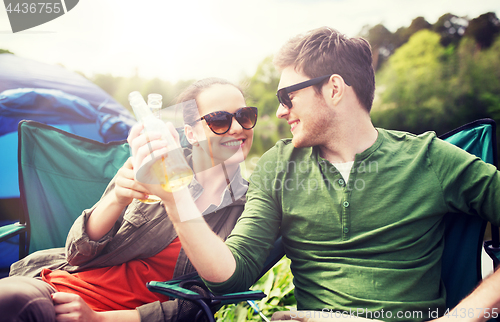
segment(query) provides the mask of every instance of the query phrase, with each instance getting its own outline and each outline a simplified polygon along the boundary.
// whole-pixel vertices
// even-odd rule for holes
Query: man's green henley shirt
[[[452,145],[439,139],[431,131],[419,136],[403,132],[376,129],[379,134],[375,144],[357,156],[347,183],[332,164],[319,156],[319,148],[294,148],[290,139],[281,140],[260,159],[251,177],[245,210],[226,242],[236,259],[237,267],[232,277],[224,283],[207,283],[212,290],[218,293],[226,293],[244,290],[253,284],[278,234],[282,235],[286,254],[290,258],[298,310],[365,310],[373,312],[390,311],[394,321],[398,312],[421,312],[425,320],[429,310],[444,310],[446,293],[441,280],[441,258],[443,247],[443,216],[447,213],[461,212],[482,217],[499,225],[500,179],[496,168]],[[417,322],[423,318],[409,319]]]

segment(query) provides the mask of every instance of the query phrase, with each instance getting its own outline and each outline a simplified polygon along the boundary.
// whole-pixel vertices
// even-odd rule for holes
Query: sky
[[[142,0],[138,1],[112,0],[81,0],[71,11],[49,22],[22,32],[12,33],[5,8],[0,6],[0,48],[9,50],[19,56],[51,64],[61,64],[71,70],[83,72],[88,78],[95,74],[111,74],[115,76],[131,76],[136,73],[145,78],[155,77],[174,82],[180,80],[197,79],[214,76],[237,82],[245,76],[253,76],[259,63],[266,57],[275,53],[286,40],[296,35],[321,26],[330,26],[349,36],[357,36],[365,24],[372,26],[381,23],[394,33],[399,27],[407,27],[415,17],[422,16],[431,24],[446,13],[473,18],[490,11],[500,17],[500,0],[494,0],[376,0],[186,0]]]

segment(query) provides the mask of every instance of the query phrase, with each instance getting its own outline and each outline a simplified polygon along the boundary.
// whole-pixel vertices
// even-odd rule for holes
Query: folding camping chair
[[[481,280],[481,248],[483,244],[483,238],[487,222],[476,216],[471,216],[464,214],[446,214],[445,219],[445,245],[442,258],[442,276],[447,292],[447,307],[451,309],[457,305],[459,301],[468,295]],[[465,125],[441,136],[440,138],[457,146],[477,156],[486,162],[497,166],[496,125],[492,119],[481,119]],[[202,301],[208,303],[220,301],[223,297],[202,297],[198,295],[190,294],[189,289],[182,289],[182,284],[187,282],[181,279],[164,282],[149,282],[149,288],[153,291],[184,299],[197,301],[200,306],[204,305]],[[484,246],[486,251],[497,265],[499,261],[500,255],[498,227],[492,227],[492,240],[485,242]],[[272,253],[268,258],[263,271],[259,278],[285,255],[284,249],[280,237],[275,243]],[[192,279],[194,276],[187,276],[186,279]],[[205,312],[210,315],[209,311],[204,307]]]
[[[19,218],[19,223],[1,227],[3,231],[9,231],[4,236],[0,235],[0,241],[20,233],[19,258],[23,258],[28,254],[38,250],[64,246],[68,232],[76,218],[81,214],[83,209],[89,208],[99,200],[103,192],[110,181],[129,156],[129,149],[126,141],[118,141],[105,144],[78,136],[38,122],[30,121],[20,121],[18,128],[18,153],[20,194],[25,216]]]
[[[81,215],[82,211],[94,205],[100,198],[105,189],[118,170],[130,155],[128,143],[124,141],[102,143],[81,137],[35,121],[21,121],[18,126],[19,140],[19,179],[21,199],[26,217],[20,218],[19,223],[5,227],[6,234],[3,238],[9,238],[17,234],[21,235],[20,250],[20,258],[39,250],[58,247],[64,247],[69,230],[77,217]],[[262,299],[266,295],[261,292],[249,291],[224,297],[224,303],[235,303],[249,299]],[[179,130],[181,137],[181,145],[185,147],[188,143],[182,135],[182,130]],[[187,296],[194,295],[186,291]]]
[[[457,305],[459,301],[468,295],[477,285],[481,279],[481,250],[487,222],[479,217],[462,214],[447,214],[445,218],[445,246],[442,259],[442,278],[445,284],[447,293],[447,307],[452,308]],[[491,164],[498,166],[497,154],[496,123],[490,119],[481,119],[462,126],[441,136],[443,140],[453,144]],[[498,263],[498,257],[494,255],[499,253],[499,232],[498,227],[491,226],[491,240],[484,242],[485,251],[492,258],[495,268]]]

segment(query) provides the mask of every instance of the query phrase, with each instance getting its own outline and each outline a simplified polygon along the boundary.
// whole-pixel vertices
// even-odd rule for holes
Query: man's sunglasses
[[[233,116],[244,130],[248,130],[252,129],[256,124],[257,119],[258,111],[256,107],[242,107],[234,113],[230,113],[225,111],[218,111],[205,115],[194,123],[205,120],[210,129],[217,135],[221,135],[227,133],[231,127]]]
[[[295,91],[314,85],[316,85],[331,77],[331,76],[335,74],[329,74],[331,75],[326,75],[308,80],[297,84],[282,88],[278,90],[276,95],[278,99],[280,104],[289,109],[293,108],[292,107],[292,102],[289,96],[289,94]],[[350,86],[345,80],[344,81],[346,85]]]

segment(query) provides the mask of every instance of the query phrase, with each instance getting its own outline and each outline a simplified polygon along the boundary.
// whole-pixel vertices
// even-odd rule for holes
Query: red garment
[[[116,266],[97,268],[71,274],[65,271],[59,270],[52,271],[48,269],[43,269],[41,275],[43,280],[55,287],[57,291],[78,294],[94,311],[104,311],[134,309],[139,306],[156,301],[167,301],[168,297],[159,293],[152,292],[147,289],[146,283],[153,280],[163,281],[172,279],[174,270],[181,246],[180,240],[176,238],[173,242],[158,254],[150,258],[133,260]]]

